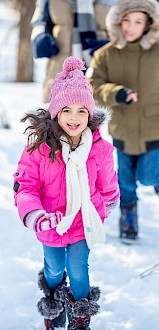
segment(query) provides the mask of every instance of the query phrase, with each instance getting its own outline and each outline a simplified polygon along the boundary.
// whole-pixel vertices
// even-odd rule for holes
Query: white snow
[[[37,287],[37,275],[43,264],[43,256],[41,244],[37,240],[34,234],[22,226],[13,199],[13,174],[16,170],[19,158],[27,139],[23,134],[25,126],[19,121],[25,112],[36,107],[41,106],[42,72],[44,73],[43,61],[38,63],[41,73],[39,82],[24,84],[14,83],[13,57],[15,50],[12,43],[7,43],[5,52],[7,56],[8,68],[12,68],[7,75],[2,64],[0,55],[0,66],[3,70],[0,79],[0,107],[7,110],[7,116],[11,125],[11,129],[0,128],[0,184],[1,188],[0,199],[0,329],[9,330],[43,330],[43,321],[37,310],[36,305],[42,294]],[[101,309],[100,314],[92,318],[91,330],[159,330],[159,266],[144,277],[140,276],[144,271],[155,265],[159,264],[159,198],[155,195],[153,187],[146,187],[138,185],[139,203],[139,216],[140,238],[137,245],[131,246],[121,244],[118,237],[118,228],[119,208],[114,211],[106,223],[107,241],[105,245],[99,245],[92,249],[90,256],[90,275],[91,285],[99,285],[102,293],[100,300]],[[7,20],[12,23],[15,14],[5,6]],[[3,20],[0,24],[0,28],[4,31],[3,27],[6,22],[3,15]],[[9,54],[7,50],[10,46],[14,48],[14,52]],[[0,1],[0,10],[2,14],[1,7],[4,11],[4,6]],[[105,134],[110,141],[112,139]],[[4,55],[1,53],[4,62]]]

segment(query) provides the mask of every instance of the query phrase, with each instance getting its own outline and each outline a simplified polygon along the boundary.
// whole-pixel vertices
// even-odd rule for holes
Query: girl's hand
[[[29,229],[34,231],[36,232],[40,232],[44,231],[49,230],[56,227],[59,222],[60,222],[62,218],[62,214],[61,213],[57,211],[58,212],[48,214],[43,210],[34,210],[27,214],[27,215],[25,219],[25,224]]]
[[[129,101],[137,102],[138,100],[138,96],[136,92],[130,92],[127,97],[126,100],[126,102],[131,102]]]
[[[117,200],[107,205],[106,206],[106,218],[108,218],[111,213],[115,208],[119,206],[120,203],[119,200]]]

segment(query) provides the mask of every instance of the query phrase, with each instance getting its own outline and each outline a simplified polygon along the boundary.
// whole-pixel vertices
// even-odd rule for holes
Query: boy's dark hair
[[[25,129],[24,134],[28,134],[28,147],[27,151],[31,153],[37,149],[42,143],[46,143],[51,149],[49,155],[53,162],[56,158],[56,154],[57,150],[61,150],[62,147],[61,142],[61,137],[62,135],[67,137],[71,146],[73,145],[73,141],[71,139],[58,123],[57,116],[52,120],[49,111],[41,108],[42,109],[38,109],[33,113],[27,113],[21,120],[21,122],[25,122],[26,120],[30,120],[30,125]],[[98,129],[100,125],[105,121],[106,115],[102,112],[96,112],[93,117],[88,119],[88,126],[91,130],[93,132]]]

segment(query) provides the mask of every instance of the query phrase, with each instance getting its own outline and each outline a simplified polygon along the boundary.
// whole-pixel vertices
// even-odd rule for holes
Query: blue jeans
[[[52,247],[43,245],[44,255],[44,273],[47,283],[50,288],[54,289],[61,283],[63,276],[64,269],[66,268],[67,272],[70,282],[70,287],[73,293],[75,301],[84,298],[88,298],[90,290],[89,278],[88,271],[88,259],[90,250],[88,248],[85,240],[81,240],[73,244],[71,244],[66,247]]]
[[[135,205],[138,199],[136,193],[137,183],[138,180],[141,184],[148,186],[150,185],[155,186],[159,183],[159,149],[147,152],[147,153],[139,155],[129,155],[118,149],[117,148],[118,164],[118,176],[121,198],[121,207],[130,206]]]

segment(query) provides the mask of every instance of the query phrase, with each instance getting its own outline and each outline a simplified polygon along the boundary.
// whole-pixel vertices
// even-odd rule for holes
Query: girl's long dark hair
[[[53,161],[56,159],[56,152],[62,148],[61,141],[61,135],[66,136],[71,146],[73,143],[70,138],[67,134],[61,127],[58,123],[57,115],[53,120],[51,117],[49,111],[41,108],[36,110],[36,111],[31,113],[27,113],[21,120],[21,122],[30,121],[30,125],[25,129],[24,134],[28,134],[28,147],[27,151],[31,153],[40,147],[41,143],[46,143],[50,147],[50,151],[49,156]],[[89,118],[88,122],[88,126],[91,130],[93,132],[98,129],[105,119],[105,115],[104,112],[99,114],[95,114],[92,118]]]

